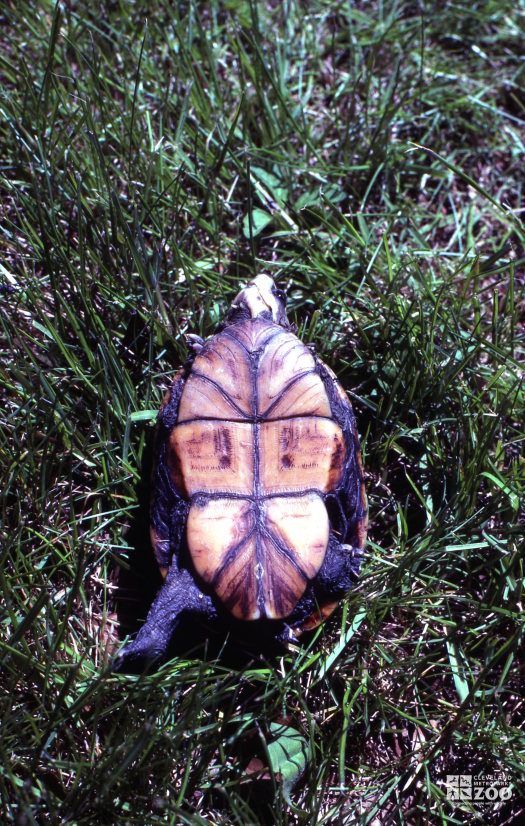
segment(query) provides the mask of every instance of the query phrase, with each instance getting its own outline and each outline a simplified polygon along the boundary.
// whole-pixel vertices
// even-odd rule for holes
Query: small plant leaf
[[[272,220],[272,216],[264,210],[256,208],[251,212],[253,231],[253,235],[255,236],[262,232],[265,228]],[[243,221],[243,230],[245,237],[250,238],[250,221],[249,214],[246,215]]]
[[[279,776],[282,783],[283,793],[287,801],[291,791],[305,770],[309,756],[309,748],[306,739],[294,728],[277,723],[270,723],[270,732],[275,739],[267,745],[270,766],[273,774]]]

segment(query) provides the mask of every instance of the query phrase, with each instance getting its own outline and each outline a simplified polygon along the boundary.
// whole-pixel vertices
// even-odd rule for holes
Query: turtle
[[[300,342],[286,316],[286,296],[269,275],[259,274],[238,293],[217,332],[205,341],[192,335],[190,358],[177,374],[165,396],[157,419],[150,513],[151,544],[164,581],[136,638],[125,646],[117,657],[117,671],[164,657],[181,617],[191,615],[256,642],[267,638],[284,645],[322,622],[358,579],[367,530],[367,505],[358,437],[352,405],[332,370],[319,359],[314,348]]]

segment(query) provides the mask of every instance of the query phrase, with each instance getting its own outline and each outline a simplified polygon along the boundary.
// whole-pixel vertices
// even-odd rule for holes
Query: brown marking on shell
[[[253,425],[244,422],[214,421],[203,420],[177,425],[170,434],[168,449],[168,465],[174,482],[179,490],[183,491],[187,499],[196,493],[217,492],[239,493],[248,495],[252,494],[254,483],[254,448]]]
[[[273,619],[284,618],[290,614],[306,587],[307,582],[291,561],[278,550],[269,537],[259,532],[250,535],[245,543],[239,547],[238,552],[219,573],[214,580],[216,594],[235,617],[246,621],[259,619],[264,616]]]
[[[235,617],[246,621],[266,617],[272,619],[281,619],[289,615],[306,589],[307,581],[301,570],[296,567],[293,560],[276,545],[272,537],[257,529],[239,549],[237,553],[219,573],[214,580],[214,585],[217,595]]]
[[[228,420],[241,418],[243,414],[218,386],[201,376],[192,373],[188,379],[180,402],[178,422],[182,423],[199,418],[220,419]]]
[[[267,529],[275,538],[279,544],[289,550],[293,556],[297,565],[304,573],[306,579],[311,580],[318,572],[325,557],[329,535],[329,524],[328,515],[323,500],[316,492],[297,497],[277,497],[266,500],[264,505]]]
[[[319,606],[317,610],[312,614],[298,627],[292,630],[298,639],[304,632],[314,629],[327,619],[331,615],[338,605],[338,601],[332,601]]]
[[[363,479],[361,479],[360,488],[361,517],[358,521],[357,529],[358,539],[358,548],[364,548],[366,542],[368,525],[368,509],[365,485]]]
[[[272,408],[271,418],[276,418],[280,415],[290,415],[311,414],[315,411],[303,405],[303,409],[294,410],[292,401],[284,405],[292,408],[286,413],[275,414],[272,406],[282,400],[283,395],[287,395],[287,386],[296,378],[312,374],[313,382],[307,384],[307,388],[311,391],[311,384],[318,385],[318,392],[325,401],[329,416],[331,412],[321,379],[314,374],[315,362],[311,353],[297,337],[292,333],[280,330],[268,343],[259,361],[257,390],[258,400],[258,409],[261,415],[266,416],[268,410]],[[300,398],[305,391],[304,387],[298,398]]]
[[[329,532],[328,519],[322,499],[316,495],[309,494],[303,497],[278,497],[266,501],[256,521],[254,504],[250,500],[220,498],[194,501],[190,509],[187,525],[187,543],[196,571],[206,583],[212,585],[217,595],[236,618],[250,620],[264,616],[278,620],[289,615],[305,591],[308,581],[317,574],[325,555]]]
[[[247,542],[253,532],[255,526],[252,503],[248,500],[220,498],[194,502],[190,509],[187,524],[187,543],[196,570],[206,583],[212,584],[226,565],[226,571],[230,571],[229,555],[236,556],[236,551]]]
[[[254,533],[240,548],[234,558],[230,560],[227,566],[215,579],[213,584],[217,595],[235,618],[243,620],[252,620],[261,618],[261,612],[257,602],[258,589],[257,576],[257,570],[254,564],[256,540]]]
[[[307,579],[300,567],[296,564],[293,554],[285,553],[280,548],[271,534],[261,533],[260,538],[260,553],[262,560],[260,573],[259,598],[263,604],[265,615],[271,619],[283,619],[291,613],[306,589]]]
[[[253,385],[257,379],[257,412],[271,420],[283,417],[305,415],[331,416],[331,410],[327,394],[322,381],[315,371],[315,361],[311,353],[295,335],[260,318],[233,325],[209,341],[195,360],[183,391],[179,407],[179,422],[202,418],[242,419],[255,417]],[[248,352],[262,352],[255,377]]]
[[[354,425],[353,435],[354,449],[354,454],[356,463],[360,489],[359,494],[359,500],[360,504],[357,525],[357,540],[359,548],[364,548],[366,542],[368,523],[368,508],[364,478],[359,440],[357,432]],[[351,404],[348,395],[340,383],[335,374],[328,365],[324,364],[324,367],[333,381],[335,388],[340,399],[344,405],[351,408]]]
[[[286,385],[265,412],[264,417],[269,421],[292,416],[321,416],[329,418],[331,414],[330,404],[323,384],[317,373],[311,372],[290,381]]]
[[[337,391],[339,396],[343,403],[345,403],[348,407],[349,403],[350,405],[348,396],[346,392],[333,373],[331,372],[334,379]]]
[[[230,326],[225,330],[224,334],[236,339],[247,351],[251,352],[262,351],[273,337],[281,332],[282,328],[278,325],[265,319],[259,318],[254,319],[248,319]]]
[[[227,419],[251,416],[253,411],[252,390],[252,377],[249,359],[244,348],[233,337],[223,334],[219,334],[206,344],[201,352],[194,360],[191,373],[186,383],[180,402],[178,421],[182,422],[198,418],[223,418]]]
[[[260,476],[261,490],[264,495],[314,489],[325,493],[336,488],[341,478],[346,452],[343,435],[340,426],[331,420],[312,417],[290,419],[266,422],[260,425]]]
[[[171,390],[171,386],[164,394],[159,410],[159,415],[164,410],[168,403],[171,396],[172,388]],[[175,381],[178,379],[182,371],[178,371]]]

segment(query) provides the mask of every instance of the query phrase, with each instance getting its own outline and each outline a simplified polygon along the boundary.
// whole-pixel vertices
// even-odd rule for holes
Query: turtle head
[[[248,283],[235,298],[228,313],[228,319],[233,318],[241,314],[246,317],[247,313],[250,318],[262,317],[270,320],[285,327],[289,326],[285,311],[286,297],[284,291],[278,288],[270,276],[261,274]]]

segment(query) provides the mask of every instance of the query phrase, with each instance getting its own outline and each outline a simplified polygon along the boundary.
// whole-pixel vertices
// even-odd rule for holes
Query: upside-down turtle
[[[366,534],[367,512],[359,445],[352,406],[334,374],[292,331],[285,312],[285,295],[268,275],[259,275],[238,294],[217,333],[205,342],[194,336],[192,357],[177,375],[165,398],[158,418],[152,488],[150,533],[154,552],[165,580],[136,639],[121,650],[117,668],[163,656],[182,615],[189,613],[247,634],[286,641],[321,623],[358,577]]]

